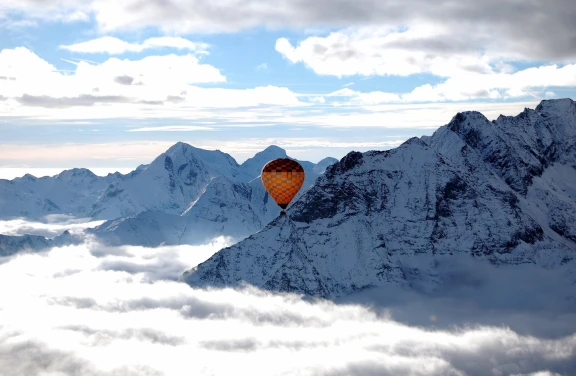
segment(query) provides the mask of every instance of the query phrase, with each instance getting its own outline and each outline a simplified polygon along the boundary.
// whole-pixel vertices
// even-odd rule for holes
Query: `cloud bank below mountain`
[[[538,273],[538,283],[525,283],[535,278],[530,266],[513,274],[484,265],[469,271],[461,261],[447,267],[470,275],[469,283],[446,287],[439,297],[417,292],[373,290],[338,302],[308,300],[292,294],[273,294],[247,286],[239,289],[193,289],[175,280],[184,270],[201,262],[229,242],[220,237],[207,245],[151,248],[133,247],[104,247],[94,243],[54,249],[47,252],[14,256],[0,260],[0,285],[15,287],[4,290],[0,306],[0,375],[41,375],[59,373],[74,375],[128,375],[231,374],[240,369],[255,375],[292,374],[313,375],[443,375],[484,374],[551,375],[568,373],[576,368],[576,316],[569,302],[557,301],[553,291],[560,281],[551,273]]]

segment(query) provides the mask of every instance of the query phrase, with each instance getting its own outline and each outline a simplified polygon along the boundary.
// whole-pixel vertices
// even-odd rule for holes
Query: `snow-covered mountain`
[[[259,177],[262,166],[273,158],[286,157],[285,150],[272,146],[243,163],[236,178],[223,175],[213,177],[190,203],[184,212],[180,215],[164,211],[143,211],[134,216],[120,218],[108,221],[89,232],[105,243],[113,245],[127,244],[149,246],[187,244],[200,244],[222,235],[240,239],[258,231],[280,214],[280,209],[266,192]],[[301,162],[307,175],[301,191],[308,189],[320,174],[316,171],[323,172],[323,168],[310,162]],[[323,163],[330,163],[329,159]]]
[[[158,157],[148,165],[142,165],[126,176],[118,173],[99,178],[87,169],[66,170],[57,176],[38,178],[29,175],[9,181],[0,179],[0,218],[5,219],[20,217],[31,219],[40,219],[48,214],[65,214],[97,220],[104,219],[108,221],[89,232],[107,243],[115,245],[126,244],[153,246],[164,244],[192,244],[201,243],[220,235],[243,238],[259,230],[277,216],[280,210],[266,192],[259,178],[261,170],[268,161],[276,158],[287,157],[285,150],[272,145],[240,165],[229,155],[220,151],[208,151],[179,142]],[[318,164],[302,161],[307,177],[301,192],[308,188],[334,159],[329,157]]]
[[[32,219],[38,219],[50,214],[70,214],[80,217],[84,217],[92,210],[92,206],[109,184],[115,184],[126,176],[117,173],[110,174],[106,177],[98,177],[89,170],[79,168],[64,171],[56,176],[37,178],[29,174],[22,177],[9,180],[0,179],[0,219],[7,219],[21,217]]]
[[[220,151],[210,151],[196,148],[184,143],[179,142],[160,155],[148,166],[132,177],[111,183],[95,202],[87,216],[97,219],[111,219],[121,217],[133,216],[144,211],[154,211],[172,214],[180,215],[189,210],[190,206],[202,193],[215,177],[224,176],[239,180],[248,180],[250,177],[242,171],[234,159],[229,155]]]
[[[259,176],[264,165],[270,161],[274,159],[281,158],[289,158],[285,150],[275,145],[271,145],[262,151],[255,154],[254,157],[248,159],[241,165],[241,169],[252,179]]]
[[[66,245],[79,244],[83,241],[83,237],[78,234],[73,234],[69,231],[66,231],[53,239],[47,238],[43,236],[33,235],[9,236],[0,234],[0,257],[10,256],[17,253],[26,251],[33,252],[40,251],[52,247],[57,247]]]
[[[432,290],[444,278],[438,271],[439,263],[455,254],[490,261],[494,265],[531,263],[547,268],[556,268],[576,282],[576,103],[569,99],[544,101],[533,110],[529,109],[514,117],[501,117],[491,122],[478,112],[459,113],[430,137],[412,138],[396,149],[363,153],[353,152],[328,168],[307,193],[288,210],[288,215],[275,220],[258,233],[217,253],[205,262],[185,273],[182,279],[192,286],[230,286],[247,283],[266,289],[295,292],[324,297],[337,297],[362,289],[390,284],[409,286],[419,285]]]

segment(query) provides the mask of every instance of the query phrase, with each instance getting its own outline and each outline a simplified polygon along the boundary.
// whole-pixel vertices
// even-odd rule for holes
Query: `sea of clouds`
[[[576,302],[568,298],[575,287],[557,273],[528,266],[502,268],[459,260],[440,263],[450,277],[433,294],[417,287],[410,291],[393,288],[367,291],[332,302],[264,291],[248,286],[237,289],[196,289],[178,281],[182,272],[203,261],[232,240],[220,237],[205,245],[150,248],[129,246],[106,247],[93,242],[32,253],[22,253],[0,259],[0,376],[65,375],[137,375],[141,376],[178,375],[559,375],[576,375]]]
[[[31,221],[24,218],[20,218],[9,220],[0,221],[0,234],[4,235],[17,236],[26,234],[43,236],[49,238],[55,237],[67,230],[73,233],[79,233],[86,229],[95,227],[105,222],[104,220],[98,221],[93,221],[89,218],[76,218],[71,216],[59,214],[51,214],[43,217],[41,221]]]

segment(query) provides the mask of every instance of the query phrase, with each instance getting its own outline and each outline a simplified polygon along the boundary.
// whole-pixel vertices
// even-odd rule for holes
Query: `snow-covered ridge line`
[[[127,175],[111,174],[105,177],[98,177],[86,169],[67,170],[56,176],[38,179],[30,176],[10,181],[0,181],[0,218],[22,217],[30,219],[39,219],[50,214],[62,214],[108,221],[97,228],[87,231],[104,242],[115,245],[128,244],[150,246],[165,244],[197,244],[221,235],[240,239],[258,231],[278,214],[279,210],[273,201],[269,199],[258,177],[263,166],[271,159],[287,156],[285,150],[272,145],[240,165],[229,155],[220,151],[208,151],[178,142],[148,165],[144,165]],[[308,176],[302,191],[306,190],[334,159],[327,159],[318,164],[302,161]]]
[[[330,167],[289,211],[287,218],[278,218],[258,233],[231,247],[222,250],[204,263],[185,273],[183,279],[192,286],[232,286],[245,283],[273,290],[294,292],[325,297],[337,297],[357,290],[390,284],[405,286],[423,286],[432,290],[447,276],[440,274],[438,265],[454,255],[463,255],[489,261],[495,265],[531,263],[569,275],[576,281],[576,104],[570,99],[544,101],[534,110],[528,109],[514,117],[501,117],[491,122],[478,112],[459,113],[430,137],[412,138],[396,149],[363,153],[352,152]]]
[[[33,235],[10,236],[0,234],[0,257],[4,257],[13,255],[17,253],[29,251],[30,252],[35,252],[44,250],[53,247],[57,247],[67,245],[79,244],[83,242],[85,236],[78,234],[73,234],[69,231],[65,231],[55,238],[47,238],[43,236]]]

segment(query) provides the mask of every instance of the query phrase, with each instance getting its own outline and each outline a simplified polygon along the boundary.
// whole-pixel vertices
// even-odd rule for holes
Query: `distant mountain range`
[[[51,239],[43,236],[33,235],[11,236],[0,234],[0,257],[10,256],[21,251],[39,251],[47,248],[79,244],[84,241],[84,236],[77,234],[73,234],[69,231],[65,231],[55,238]]]
[[[535,110],[527,109],[515,117],[502,116],[491,122],[478,112],[460,112],[446,125],[441,127],[431,136],[410,139],[396,149],[386,151],[352,152],[328,169],[304,195],[289,209],[287,216],[277,218],[261,231],[230,247],[221,250],[205,262],[185,273],[182,279],[192,286],[234,286],[246,283],[262,288],[331,298],[368,288],[392,284],[404,286],[421,285],[432,290],[446,277],[439,273],[438,263],[457,254],[495,264],[535,264],[565,274],[573,285],[566,288],[576,296],[576,103],[570,99],[542,101]]]
[[[287,156],[285,150],[272,145],[240,165],[229,155],[220,151],[208,151],[179,142],[157,157],[151,164],[139,166],[135,171],[125,175],[118,173],[100,177],[85,169],[66,170],[56,176],[39,178],[29,175],[11,180],[0,180],[0,220],[22,217],[37,220],[49,214],[62,214],[108,221],[98,227],[87,231],[106,244],[114,245],[127,244],[149,246],[202,243],[221,235],[243,238],[259,230],[278,215],[280,210],[268,196],[259,178],[262,167],[270,160]],[[0,242],[0,252],[14,251],[18,244],[30,248],[40,248],[52,243],[33,236],[25,237],[4,237],[4,243]],[[300,194],[305,191],[328,166],[338,160],[328,157],[317,164],[300,160],[306,172],[306,179]],[[54,239],[62,244],[63,239]]]

